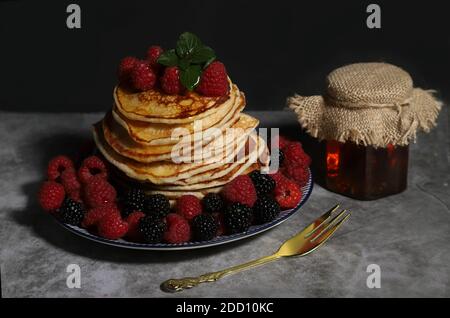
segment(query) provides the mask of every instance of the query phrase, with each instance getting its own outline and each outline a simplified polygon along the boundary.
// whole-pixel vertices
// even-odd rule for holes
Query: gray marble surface
[[[201,250],[178,252],[151,252],[128,250],[106,246],[78,237],[59,226],[51,217],[40,210],[36,201],[36,193],[44,176],[46,161],[55,154],[68,153],[89,137],[91,124],[103,114],[24,114],[0,112],[0,257],[2,292],[4,297],[266,297],[383,297],[450,296],[450,244],[449,113],[445,108],[439,118],[439,126],[429,134],[421,134],[417,143],[411,146],[408,190],[398,195],[371,202],[360,202],[331,193],[316,185],[309,200],[301,210],[285,223],[260,236],[223,246]],[[160,283],[168,278],[199,274],[220,269],[269,254],[281,243],[337,202],[353,212],[351,218],[328,243],[316,252],[305,258],[285,259],[239,274],[174,295],[165,294],[159,290]],[[279,126],[285,131],[296,132],[299,128],[291,112],[257,112],[253,114],[262,120],[261,127]],[[66,266],[77,263],[81,269],[81,289],[69,289],[66,285]],[[381,289],[369,289],[366,285],[368,264],[378,264],[381,269]]]

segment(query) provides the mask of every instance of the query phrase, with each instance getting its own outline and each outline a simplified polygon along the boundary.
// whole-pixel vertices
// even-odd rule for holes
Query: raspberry
[[[286,166],[283,170],[287,176],[295,182],[301,187],[305,186],[307,183],[309,179],[309,173],[307,167],[306,167],[302,165],[286,165]]]
[[[65,169],[61,174],[61,183],[65,189],[66,193],[73,193],[80,190],[81,186],[78,180],[76,171],[73,169]]]
[[[280,212],[280,208],[279,204],[275,200],[271,198],[266,196],[262,196],[256,201],[253,210],[255,221],[258,224],[263,224],[271,221],[277,217]]]
[[[270,177],[266,174],[261,174],[259,171],[255,170],[249,174],[250,178],[251,178],[257,192],[257,196],[265,195],[270,193],[274,190],[275,186],[275,181]]]
[[[89,207],[92,208],[98,207],[106,204],[110,204],[115,202],[116,198],[116,191],[113,186],[100,176],[96,176],[91,178],[89,182],[85,185],[84,190],[84,200]]]
[[[156,81],[156,77],[155,73],[148,62],[144,61],[138,61],[135,66],[131,73],[131,81],[135,89],[142,91],[151,90],[154,86]]]
[[[305,167],[310,165],[311,161],[310,157],[304,152],[302,146],[300,142],[293,142],[289,144],[283,149],[286,163],[286,166],[294,165],[298,166],[299,165]]]
[[[302,194],[300,187],[294,182],[286,178],[279,180],[276,185],[274,192],[275,198],[278,203],[282,209],[290,209],[296,207],[301,200]]]
[[[155,219],[154,217],[150,216],[146,216],[141,218],[138,226],[138,231],[142,234],[145,241],[149,243],[160,243],[162,240],[167,227],[166,223],[159,219]]]
[[[201,203],[199,199],[193,195],[182,195],[178,200],[176,205],[176,209],[177,213],[181,215],[186,219],[189,221],[191,220],[198,215],[202,213],[202,208]]]
[[[158,71],[160,64],[157,63],[157,61],[160,56],[163,52],[163,49],[159,46],[154,45],[154,46],[149,47],[149,48],[147,51],[147,60],[152,68],[156,71]]]
[[[280,135],[276,135],[276,136],[272,138],[274,139],[272,143],[274,146],[275,144],[275,148],[279,149],[284,150],[284,149],[287,145],[291,143],[291,141],[284,137]]]
[[[147,197],[144,202],[144,210],[143,212],[150,216],[153,216],[158,219],[161,218],[165,217],[170,211],[170,203],[166,196],[165,196],[161,194],[155,194]]]
[[[164,73],[161,79],[161,86],[164,92],[168,94],[175,95],[182,93],[183,87],[180,81],[180,76],[178,67],[174,66],[171,67],[167,67],[164,71]]]
[[[53,212],[59,208],[60,208],[65,198],[65,194],[64,187],[60,184],[56,182],[52,181],[45,181],[41,186],[38,196],[40,205],[41,205],[42,209],[49,212]]]
[[[251,179],[248,175],[240,175],[230,182],[231,183],[226,184],[222,190],[222,194],[224,198],[228,201],[233,203],[236,202],[244,204],[250,207],[252,207],[255,202],[257,198],[256,190]]]
[[[85,228],[89,228],[95,226],[99,223],[101,219],[108,215],[120,215],[120,211],[119,210],[115,204],[108,204],[110,205],[105,205],[95,208],[90,209],[86,214],[82,222],[82,226]]]
[[[137,62],[139,62],[138,58],[128,56],[122,59],[119,65],[118,70],[118,75],[119,81],[124,82],[128,82],[130,79],[131,73],[135,66]]]
[[[60,178],[62,173],[66,170],[74,170],[74,166],[72,160],[65,156],[60,155],[54,158],[49,162],[47,171],[48,179],[51,181],[55,181],[59,178]]]
[[[224,204],[223,200],[219,194],[213,193],[207,193],[203,198],[201,202],[202,204],[203,209],[206,213],[223,212]]]
[[[200,241],[207,241],[213,239],[216,235],[218,228],[217,224],[213,216],[209,214],[200,214],[195,217],[192,221],[192,229],[193,235],[195,240]]]
[[[279,169],[276,173],[269,174],[270,177],[274,180],[276,184],[275,186],[277,186],[280,182],[286,178],[281,172]]]
[[[222,63],[218,61],[214,61],[209,65],[204,70],[200,78],[199,84],[196,89],[200,94],[207,96],[222,96],[227,94],[229,90],[229,86],[227,74],[225,67]]]
[[[145,213],[138,211],[136,211],[132,213],[126,218],[126,222],[128,223],[129,227],[126,237],[134,241],[139,241],[142,239],[142,235],[139,231],[139,223],[141,219],[141,218],[145,217]]]
[[[168,228],[164,235],[164,241],[174,244],[186,242],[190,240],[191,236],[191,229],[189,224],[187,220],[178,214],[172,213],[167,215],[166,220]]]
[[[80,225],[84,217],[86,212],[82,204],[73,200],[69,198],[66,198],[63,204],[59,210],[59,215],[62,222],[73,225],[78,226]]]
[[[81,189],[77,189],[67,193],[67,196],[71,199],[77,202],[82,203],[82,194]]]
[[[105,164],[99,157],[95,156],[90,156],[84,160],[78,172],[78,176],[79,180],[83,183],[88,183],[88,182],[92,176],[99,176],[105,179],[106,179],[108,175],[106,166]]]
[[[98,234],[102,237],[113,240],[118,239],[124,236],[128,231],[129,227],[128,223],[122,220],[119,214],[112,214],[106,216],[100,220],[98,227]]]

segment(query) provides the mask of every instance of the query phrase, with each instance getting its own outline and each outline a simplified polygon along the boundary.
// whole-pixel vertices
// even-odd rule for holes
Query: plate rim
[[[251,229],[248,231],[220,237],[216,237],[214,240],[195,242],[189,242],[177,244],[170,244],[173,246],[168,246],[168,243],[154,243],[156,244],[131,242],[123,240],[110,240],[88,232],[87,230],[73,225],[66,224],[54,217],[54,220],[62,227],[79,236],[95,242],[111,246],[136,250],[159,251],[173,251],[199,249],[221,245],[252,237],[256,235],[261,234],[283,223],[298,211],[307,201],[312,193],[313,187],[312,174],[310,169],[308,167],[309,176],[307,184],[301,190],[308,190],[302,194],[302,198],[298,205],[293,209],[281,211],[282,215],[270,222],[260,225],[256,225],[256,228]]]

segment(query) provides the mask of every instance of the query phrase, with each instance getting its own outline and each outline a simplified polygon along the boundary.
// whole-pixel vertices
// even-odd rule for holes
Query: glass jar
[[[399,193],[405,190],[407,186],[408,158],[409,146],[394,146],[390,144],[385,148],[375,148],[371,146],[364,146],[349,142],[343,143],[332,140],[320,142],[314,139],[310,144],[310,152],[313,158],[312,163],[315,181],[328,190],[360,200],[373,200]]]

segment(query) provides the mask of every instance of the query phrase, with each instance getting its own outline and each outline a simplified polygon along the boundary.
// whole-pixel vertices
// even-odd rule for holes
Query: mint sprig
[[[192,91],[198,85],[201,75],[202,69],[209,65],[216,58],[214,50],[207,46],[206,47],[194,33],[186,32],[181,34],[176,44],[176,48],[166,51],[158,58],[157,62],[165,66],[177,66],[180,71],[180,80],[183,86]]]

